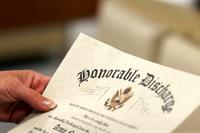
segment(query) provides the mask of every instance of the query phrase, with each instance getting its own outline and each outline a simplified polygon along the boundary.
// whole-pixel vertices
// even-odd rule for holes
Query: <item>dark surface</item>
[[[196,0],[195,3],[195,5],[199,12],[200,10],[200,0]]]
[[[97,0],[3,0],[1,1],[0,2],[0,30],[4,29],[20,27],[29,26],[33,25],[50,23],[61,22],[65,22],[72,19],[77,18],[88,16],[92,16],[95,15],[97,6]]]

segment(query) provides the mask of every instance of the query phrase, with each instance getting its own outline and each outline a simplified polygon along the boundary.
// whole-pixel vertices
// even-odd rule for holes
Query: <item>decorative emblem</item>
[[[124,103],[128,101],[133,95],[132,89],[133,88],[129,87],[123,90],[122,89],[118,90],[117,91],[111,99],[109,97],[104,104],[104,105],[108,110],[115,111],[115,110],[120,108],[124,106]]]

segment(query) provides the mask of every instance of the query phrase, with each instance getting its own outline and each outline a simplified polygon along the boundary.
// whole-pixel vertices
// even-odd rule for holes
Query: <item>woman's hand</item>
[[[0,71],[0,121],[6,121],[19,123],[21,121],[29,114],[30,114],[33,109],[40,111],[44,111],[45,112],[54,109],[57,105],[52,101],[50,99],[46,98],[41,95],[43,92],[48,83],[50,78],[33,71],[29,70],[16,70],[14,71]]]

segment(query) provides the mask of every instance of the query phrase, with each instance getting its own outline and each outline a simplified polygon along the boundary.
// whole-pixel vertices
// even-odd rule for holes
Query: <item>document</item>
[[[9,131],[9,133],[150,133],[168,133],[173,131],[178,126],[199,106],[200,100],[200,77],[163,66],[147,61],[131,55],[127,54],[108,45],[83,34],[80,34],[53,76],[44,93],[44,96],[48,97],[55,101],[58,105],[56,109],[46,113],[34,112],[25,120],[15,128]]]

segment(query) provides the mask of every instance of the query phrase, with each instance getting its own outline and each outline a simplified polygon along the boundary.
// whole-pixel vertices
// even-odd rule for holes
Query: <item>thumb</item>
[[[53,109],[57,106],[56,103],[51,100],[47,98],[42,96],[41,94],[36,91],[35,91],[30,88],[28,88],[24,86],[23,89],[20,90],[22,90],[19,94],[20,99],[24,101],[24,102],[28,104],[36,110],[41,111],[49,111]]]

